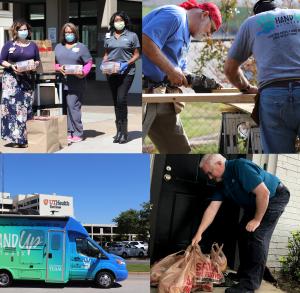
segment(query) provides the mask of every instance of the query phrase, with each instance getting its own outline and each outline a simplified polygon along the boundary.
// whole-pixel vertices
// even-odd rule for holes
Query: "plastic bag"
[[[190,293],[192,288],[195,275],[195,266],[194,255],[196,247],[190,245],[185,252],[184,256],[181,258],[171,266],[165,272],[161,277],[159,284],[159,288],[158,293]]]
[[[153,265],[150,271],[150,285],[153,286],[157,286],[159,282],[161,275],[171,266],[179,260],[184,258],[184,254],[180,255],[180,253],[184,252],[184,250],[181,250],[164,258]]]
[[[223,243],[220,247],[217,243],[215,243],[212,245],[211,252],[211,260],[217,264],[222,272],[225,272],[227,268],[227,259],[225,255],[222,250],[223,246]]]

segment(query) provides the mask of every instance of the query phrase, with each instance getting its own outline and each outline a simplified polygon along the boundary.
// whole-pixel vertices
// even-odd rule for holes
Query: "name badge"
[[[72,48],[72,51],[76,53],[77,53],[81,50],[79,49],[81,48],[76,47]]]
[[[111,35],[110,33],[106,33],[105,36],[106,39],[108,39],[112,36]]]
[[[9,48],[9,54],[12,54],[16,49],[16,47],[13,47]]]

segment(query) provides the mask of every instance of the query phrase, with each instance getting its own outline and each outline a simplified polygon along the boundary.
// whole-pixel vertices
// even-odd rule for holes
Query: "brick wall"
[[[275,175],[279,177],[282,182],[289,188],[291,195],[290,200],[276,227],[271,240],[268,259],[267,265],[271,268],[275,269],[279,269],[281,266],[279,259],[282,256],[286,255],[288,251],[287,248],[288,237],[290,236],[290,232],[294,230],[300,230],[300,155],[296,154],[286,155],[280,154],[277,158],[277,165]]]

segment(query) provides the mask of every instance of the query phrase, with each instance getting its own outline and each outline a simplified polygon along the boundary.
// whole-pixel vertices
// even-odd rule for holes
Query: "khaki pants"
[[[150,103],[146,105],[143,115],[143,141],[147,135],[148,135],[158,150],[162,154],[188,154],[191,150],[188,139],[186,135],[181,122],[180,117],[178,113],[183,105],[175,105],[172,103]],[[151,93],[164,93],[168,92],[166,87],[161,86],[154,89]]]

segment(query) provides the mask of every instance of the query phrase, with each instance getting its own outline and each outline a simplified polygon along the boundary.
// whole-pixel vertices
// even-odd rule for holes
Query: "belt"
[[[275,193],[280,192],[284,190],[287,190],[287,187],[283,184],[280,182],[277,187],[276,191],[277,192]]]
[[[297,85],[300,86],[300,80],[296,80],[296,79],[294,80],[285,80],[275,81],[268,84],[262,87],[260,90],[270,87],[289,87],[290,82],[293,86]]]

